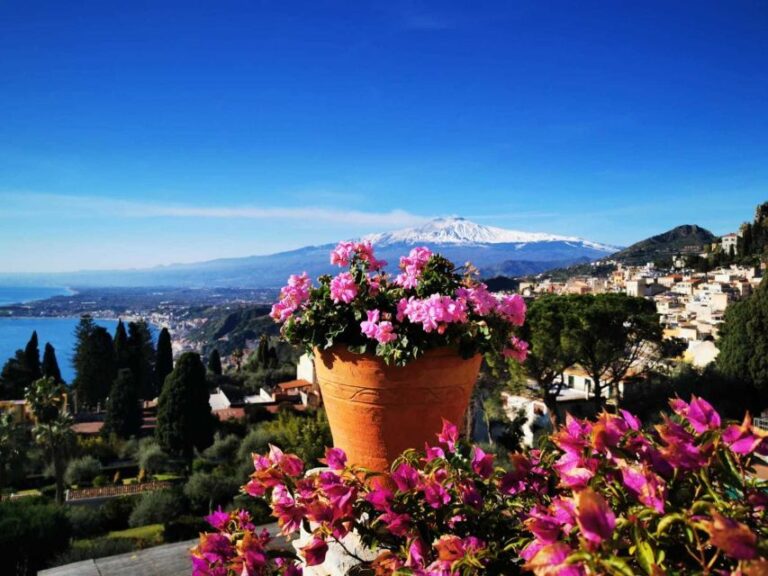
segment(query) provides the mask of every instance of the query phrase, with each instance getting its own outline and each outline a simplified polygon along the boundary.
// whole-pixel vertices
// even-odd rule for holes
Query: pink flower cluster
[[[343,303],[348,304],[354,300],[358,293],[358,287],[350,272],[343,272],[334,277],[330,283],[330,290],[331,298],[334,303],[345,302]]]
[[[402,271],[395,279],[395,283],[403,288],[410,289],[417,287],[419,280],[424,269],[432,256],[432,252],[427,247],[417,247],[412,249],[408,256],[400,257],[400,268]]]
[[[424,299],[419,299],[413,296],[407,299],[403,298],[398,302],[396,317],[400,323],[406,318],[413,323],[422,325],[424,331],[428,333],[436,331],[440,334],[444,333],[448,325],[454,323],[466,323],[468,319],[467,314],[468,310],[466,301],[460,298],[455,298],[434,294]]]
[[[287,286],[281,289],[279,301],[272,306],[270,316],[278,322],[283,322],[286,320],[310,298],[311,282],[306,273],[299,275],[290,275]]]
[[[375,259],[373,248],[370,241],[356,242],[345,241],[340,243],[332,250],[330,258],[330,263],[341,267],[345,267],[350,265],[355,257],[367,265],[367,269],[371,271],[376,271],[380,270],[386,266],[387,262],[382,260]]]
[[[543,450],[510,454],[507,470],[496,465],[495,457],[476,446],[467,451],[459,442],[459,428],[445,420],[436,445],[402,454],[387,477],[372,476],[348,464],[343,450],[328,448],[323,461],[329,469],[304,477],[302,461],[273,447],[266,456],[254,455],[254,470],[245,492],[267,498],[283,534],[293,534],[308,522],[313,534],[300,552],[307,566],[323,564],[330,540],[341,538],[353,530],[376,539],[380,552],[371,567],[378,575],[453,576],[498,572],[499,567],[515,566],[536,576],[643,573],[714,573],[733,576],[766,573],[765,540],[768,536],[768,496],[765,483],[748,476],[751,455],[768,452],[768,434],[751,427],[751,420],[722,427],[718,413],[705,401],[694,396],[690,403],[677,399],[670,402],[676,415],[650,431],[643,430],[639,419],[624,410],[617,414],[601,413],[595,422],[568,417]],[[217,532],[203,535],[193,553],[195,576],[249,574],[297,574],[299,569],[288,558],[264,553],[270,537],[256,532],[247,513],[218,511],[207,518]]]
[[[516,336],[512,336],[507,347],[502,351],[503,357],[512,358],[521,363],[525,361],[527,357],[529,346],[527,342],[521,339]]]
[[[380,321],[380,311],[375,309],[367,311],[367,320],[361,322],[361,329],[363,334],[369,338],[374,339],[380,343],[385,344],[397,339],[397,334],[394,333],[393,324],[389,321]]]

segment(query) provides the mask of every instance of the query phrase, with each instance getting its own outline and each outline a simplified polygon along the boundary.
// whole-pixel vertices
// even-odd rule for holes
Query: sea
[[[23,349],[34,331],[38,333],[41,361],[46,341],[50,343],[55,349],[62,376],[66,383],[71,383],[74,376],[72,358],[75,341],[74,331],[80,318],[72,317],[41,318],[35,317],[0,317],[0,366],[19,349]],[[0,305],[29,302],[72,293],[66,288],[34,287],[0,287]],[[95,323],[106,328],[113,334],[117,323],[114,319],[94,319]]]

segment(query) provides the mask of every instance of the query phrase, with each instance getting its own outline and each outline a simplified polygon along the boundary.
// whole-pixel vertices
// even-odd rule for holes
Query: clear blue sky
[[[768,197],[768,3],[764,1],[620,2],[449,2],[207,1],[66,1],[6,0],[0,4],[0,272],[126,267],[263,253],[396,228],[433,216],[459,214],[485,224],[524,230],[571,234],[614,244],[626,244],[683,223],[698,223],[719,234],[731,231]]]

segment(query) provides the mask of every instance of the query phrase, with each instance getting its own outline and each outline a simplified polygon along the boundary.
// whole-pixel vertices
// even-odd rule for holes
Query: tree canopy
[[[129,369],[125,368],[120,370],[111,388],[107,404],[105,422],[102,432],[107,435],[112,434],[124,439],[138,435],[142,422],[142,413],[138,391],[132,373]]]
[[[158,338],[156,358],[154,370],[154,382],[155,390],[158,394],[161,391],[166,378],[173,370],[173,354],[171,338],[168,329],[164,327],[161,331]]]
[[[156,437],[161,447],[168,453],[191,459],[194,449],[202,450],[212,444],[214,423],[211,412],[205,367],[197,353],[188,352],[181,355],[173,371],[166,379],[158,403]]]

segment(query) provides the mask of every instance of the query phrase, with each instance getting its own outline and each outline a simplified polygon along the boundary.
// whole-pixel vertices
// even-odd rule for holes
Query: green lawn
[[[162,543],[163,533],[163,524],[154,524],[118,531],[110,532],[106,537],[113,539],[137,539],[159,543]]]

